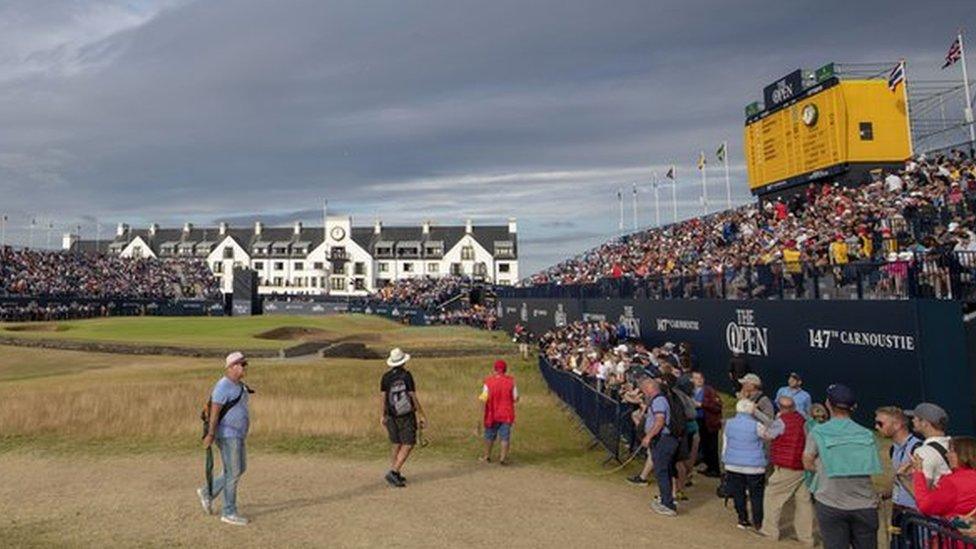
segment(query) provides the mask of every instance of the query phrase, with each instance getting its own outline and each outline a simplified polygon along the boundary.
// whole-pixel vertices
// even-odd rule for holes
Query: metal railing
[[[630,425],[630,412],[633,408],[600,392],[574,374],[553,368],[545,357],[539,355],[539,369],[550,390],[561,399],[593,438],[593,444],[602,446],[608,455],[607,460],[621,461],[621,439],[630,433],[632,439],[633,429]]]
[[[976,539],[966,536],[958,531],[953,525],[941,519],[925,516],[910,512],[905,512],[898,518],[891,540],[891,549],[923,549],[927,548],[950,549],[976,549]]]

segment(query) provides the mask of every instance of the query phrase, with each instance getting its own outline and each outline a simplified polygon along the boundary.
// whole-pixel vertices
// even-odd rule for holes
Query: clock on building
[[[330,234],[333,239],[337,241],[342,240],[345,236],[345,230],[341,227],[335,227],[331,230]]]

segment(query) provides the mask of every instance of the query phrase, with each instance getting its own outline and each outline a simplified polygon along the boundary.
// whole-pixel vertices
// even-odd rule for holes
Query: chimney
[[[465,223],[465,233],[468,234],[472,234],[473,230],[472,220],[471,219],[467,219]]]
[[[69,232],[63,234],[62,249],[66,251],[70,251],[74,244],[79,239],[78,235]]]
[[[302,228],[302,222],[298,221],[297,220],[294,224],[294,234],[297,236],[301,234]]]
[[[125,236],[129,230],[129,226],[127,224],[123,223],[119,223],[117,226],[116,236],[120,238]]]
[[[157,233],[159,229],[159,225],[155,223],[151,223],[149,227],[149,235],[154,237]]]
[[[255,236],[260,236],[262,232],[263,227],[263,223],[259,221],[256,221],[254,225],[254,232]]]
[[[226,222],[221,222],[220,221],[218,231],[219,229],[219,235],[221,236],[225,236],[227,231],[228,226]]]
[[[430,230],[431,224],[429,220],[423,222],[422,227],[422,233],[427,236],[430,232]]]
[[[186,236],[187,235],[189,234],[193,227],[192,223],[186,222],[183,227],[183,232]]]
[[[511,234],[515,234],[517,233],[517,229],[516,218],[514,217],[509,217],[508,220],[508,232]]]
[[[382,227],[382,221],[378,219],[376,219],[374,223],[374,234],[378,235],[381,233]]]

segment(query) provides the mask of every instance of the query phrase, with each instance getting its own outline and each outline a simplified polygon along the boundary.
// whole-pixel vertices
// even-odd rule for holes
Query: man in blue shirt
[[[660,493],[660,502],[653,501],[650,506],[656,513],[667,516],[673,516],[677,515],[672,490],[672,477],[674,473],[674,459],[678,449],[679,443],[678,439],[671,434],[669,427],[671,416],[669,400],[663,392],[659,381],[645,377],[641,382],[641,390],[650,401],[645,421],[645,435],[642,441],[642,447],[649,448],[652,458],[654,471]]]
[[[236,502],[237,485],[241,476],[246,471],[246,456],[245,441],[249,428],[249,393],[252,392],[243,381],[248,363],[242,352],[233,352],[225,358],[225,374],[214,386],[211,396],[208,430],[203,440],[204,447],[209,448],[215,441],[220,452],[224,473],[212,482],[212,494],[206,485],[196,491],[206,513],[211,514],[213,509],[213,500],[223,492],[222,522],[238,526],[245,526],[249,521],[238,514]]]
[[[783,396],[787,396],[793,399],[797,411],[809,420],[812,406],[812,396],[802,388],[802,379],[799,374],[795,372],[790,372],[788,379],[788,384],[777,391],[774,402],[778,402],[779,398]]]

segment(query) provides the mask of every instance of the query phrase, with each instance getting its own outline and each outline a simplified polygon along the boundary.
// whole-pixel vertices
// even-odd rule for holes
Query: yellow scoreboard
[[[900,163],[912,155],[904,82],[891,92],[885,80],[843,80],[831,78],[772,108],[754,113],[747,118],[744,134],[744,144],[750,190],[759,194],[826,177],[838,176],[855,168],[872,168]]]

